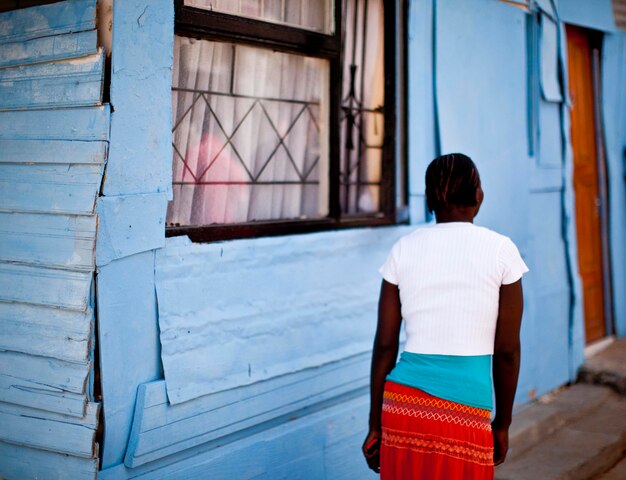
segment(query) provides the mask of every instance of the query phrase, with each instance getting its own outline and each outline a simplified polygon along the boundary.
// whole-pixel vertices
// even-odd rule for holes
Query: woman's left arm
[[[520,331],[523,308],[523,298],[522,279],[500,287],[499,310],[495,338],[493,361],[493,378],[495,394],[496,415],[492,423],[492,429],[494,441],[494,464],[498,465],[505,460],[508,449],[508,432],[512,417],[512,412],[520,365]]]
[[[371,454],[366,453],[366,446],[376,439],[380,439],[382,435],[381,420],[385,378],[395,366],[399,347],[399,337],[401,322],[401,311],[399,291],[398,286],[383,280],[380,293],[377,329],[374,342],[371,369],[369,432],[363,445],[363,450],[370,469],[379,472],[379,453]]]

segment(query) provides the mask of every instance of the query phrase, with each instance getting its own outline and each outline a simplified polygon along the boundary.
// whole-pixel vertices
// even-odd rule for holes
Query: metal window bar
[[[351,52],[346,52],[347,15],[343,15],[342,42],[342,49],[345,60],[350,61],[349,68],[349,84],[348,91],[341,103],[341,123],[345,136],[342,154],[340,176],[340,184],[343,188],[341,206],[342,213],[347,214],[360,213],[359,202],[362,187],[383,184],[379,182],[374,182],[363,180],[365,156],[368,150],[374,149],[379,150],[384,146],[368,144],[365,133],[366,118],[370,115],[384,115],[384,105],[380,105],[375,108],[367,108],[363,106],[364,101],[366,60],[367,28],[369,0],[351,2],[354,9],[352,13]],[[343,11],[346,12],[349,0],[343,0]],[[354,174],[356,181],[350,180]],[[360,39],[360,52],[357,47]],[[357,81],[360,89],[357,94]],[[355,199],[352,206],[351,198]],[[362,33],[359,39],[359,29]],[[355,135],[357,142],[354,146]]]
[[[184,157],[173,141],[172,145],[174,153],[194,180],[190,182],[173,181],[174,185],[316,185],[320,182],[308,180],[319,162],[320,156],[315,157],[308,169],[300,171],[285,140],[303,115],[308,112],[309,119],[318,133],[320,132],[320,126],[311,108],[320,106],[319,102],[314,102],[292,99],[281,99],[270,97],[257,97],[246,95],[172,87],[173,91],[185,92],[197,94],[191,104],[176,122],[172,130],[173,134],[201,97],[205,101],[208,111],[215,120],[218,127],[224,136],[225,142],[209,162],[207,166],[199,175],[191,170],[185,161]],[[268,121],[277,139],[277,143],[256,174],[252,173],[244,161],[241,155],[232,141],[237,132],[257,105]],[[209,99],[211,95],[242,99],[255,100],[234,127],[232,133],[228,134],[220,121],[219,117],[211,105]],[[202,179],[229,145],[237,159],[246,172],[250,180],[246,182],[238,181],[203,181]],[[261,181],[259,178],[275,156],[281,146],[284,150],[299,179],[298,181]],[[283,135],[281,135],[270,113],[262,102],[276,102],[286,104],[298,104],[303,106],[293,118]]]

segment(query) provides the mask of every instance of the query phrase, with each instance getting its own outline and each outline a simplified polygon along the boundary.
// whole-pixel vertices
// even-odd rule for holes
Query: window
[[[405,14],[394,3],[377,0],[181,0],[177,2],[172,94],[173,102],[173,199],[167,207],[167,235],[188,234],[194,242],[394,223],[406,205],[404,170],[397,159],[404,157],[404,115],[396,96],[404,92],[402,61],[404,25]]]

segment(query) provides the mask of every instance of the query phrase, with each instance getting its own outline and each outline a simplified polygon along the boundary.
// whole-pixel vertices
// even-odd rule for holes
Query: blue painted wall
[[[32,394],[15,394],[0,372],[0,415],[18,415],[22,410],[47,408],[46,421],[60,423],[61,415],[74,414],[78,426],[94,430],[95,403],[85,408],[88,392],[77,385],[87,376],[92,362],[93,296],[96,300],[100,375],[105,431],[101,447],[101,478],[375,478],[360,457],[360,444],[367,428],[369,355],[374,331],[380,263],[395,240],[425,220],[423,175],[428,162],[439,153],[464,150],[479,163],[487,198],[477,222],[513,237],[532,271],[525,278],[526,306],[522,333],[523,357],[517,407],[573,378],[581,362],[584,343],[573,214],[567,80],[556,75],[556,66],[566,64],[562,25],[550,30],[544,14],[537,50],[529,49],[525,14],[521,9],[495,0],[410,0],[408,21],[409,193],[412,225],[193,245],[184,237],[164,239],[165,208],[171,192],[171,74],[173,42],[173,6],[170,0],[118,0],[114,1],[110,91],[111,115],[109,138],[108,108],[87,107],[99,102],[93,74],[104,61],[82,32],[93,28],[89,22],[79,33],[60,22],[49,24],[55,35],[79,35],[61,58],[90,57],[76,72],[59,61],[57,78],[84,73],[85,83],[73,96],[61,87],[50,90],[51,100],[72,109],[0,112],[0,164],[9,179],[45,179],[51,186],[47,195],[16,195],[0,182],[1,215],[12,223],[0,222],[0,283],[7,286],[0,301],[0,346],[10,345],[7,366],[35,370],[38,354],[55,357],[49,368],[75,366],[57,379],[63,392],[54,403]],[[611,233],[616,324],[619,334],[626,334],[626,198],[624,179],[626,45],[623,34],[612,33],[604,38],[604,116],[611,191]],[[34,458],[30,473],[77,471],[94,476],[92,443],[69,432],[55,447],[45,435],[26,446],[24,432],[37,431],[37,425],[21,426],[12,420],[12,437],[0,437],[0,475],[20,478]],[[3,73],[3,66],[24,65],[20,52],[3,55],[0,47],[0,97],[8,100],[12,81],[29,73],[22,68]],[[35,273],[52,266],[65,275],[46,277],[34,288],[12,281],[19,275],[42,279]],[[27,108],[51,105],[24,93],[9,100]],[[606,29],[606,16],[576,16],[576,22]],[[38,63],[61,51],[31,44]],[[35,89],[48,67],[36,67],[29,80]],[[80,341],[72,344],[56,325],[67,326]],[[25,30],[15,42],[41,42]],[[90,7],[86,1],[61,3],[66,8]],[[32,242],[23,242],[16,232],[31,233]],[[109,139],[108,160],[103,183],[102,168]],[[82,159],[67,169],[69,156]],[[59,458],[71,446],[76,455]],[[64,295],[47,296],[51,286]]]
[[[111,148],[110,166],[117,148],[121,155],[99,202],[99,213],[110,238],[100,235],[97,254],[104,410],[109,430],[105,435],[102,478],[207,478],[373,478],[360,457],[359,446],[366,429],[369,351],[374,329],[379,265],[394,240],[414,227],[406,226],[202,244],[162,236],[163,194],[169,194],[169,87],[164,81],[171,64],[172,11],[139,1],[115,3],[112,92],[113,116],[112,143],[118,128],[120,144]],[[536,50],[529,50],[524,11],[497,1],[411,0],[409,21],[409,193],[412,225],[425,222],[423,174],[428,163],[438,153],[461,150],[473,156],[480,167],[488,198],[477,222],[512,236],[532,270],[525,278],[526,306],[523,327],[523,362],[517,398],[518,407],[575,377],[584,345],[576,256],[566,78],[559,78],[557,65],[566,63],[562,29],[544,16]],[[167,142],[149,143],[149,135],[136,138],[124,133],[136,128],[142,134],[151,115],[161,119],[154,128]],[[144,91],[160,90],[146,111],[145,99],[128,99],[140,80]],[[151,50],[150,59],[133,51],[151,44],[156,34],[161,48]],[[153,169],[148,176],[134,154],[139,151]],[[605,63],[618,70],[613,53]],[[140,218],[132,211],[146,202]],[[608,82],[618,96],[621,84]],[[613,123],[622,110],[611,111]],[[528,74],[527,61],[533,66],[534,76]],[[115,75],[118,64],[124,75]]]

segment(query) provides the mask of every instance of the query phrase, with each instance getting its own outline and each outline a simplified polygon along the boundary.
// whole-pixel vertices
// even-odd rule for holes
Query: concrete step
[[[618,393],[622,395],[626,395],[626,339],[622,339],[614,341],[606,348],[596,355],[586,360],[584,365],[580,369],[578,375],[578,382],[610,386]]]
[[[496,479],[501,480],[587,480],[595,477],[610,469],[622,457],[626,447],[626,399],[612,393],[609,388],[589,385],[575,385],[547,399],[544,403],[539,402],[523,412],[527,418],[519,419],[517,414],[514,421],[520,424],[516,427],[515,434],[511,436],[511,455],[504,464],[496,468]]]
[[[525,410],[516,414],[513,419],[509,434],[510,440],[510,447],[507,457],[510,462],[521,455],[544,439],[570,423],[594,410],[608,400],[611,394],[609,389],[583,384],[577,384],[572,386],[544,396]]]

